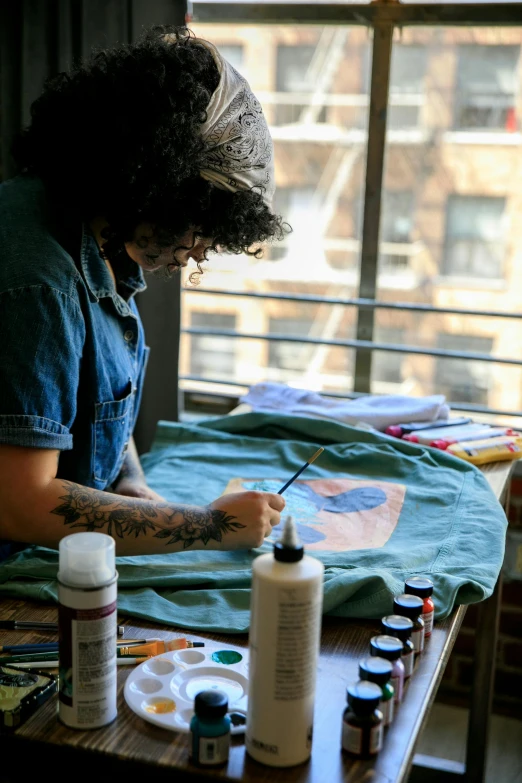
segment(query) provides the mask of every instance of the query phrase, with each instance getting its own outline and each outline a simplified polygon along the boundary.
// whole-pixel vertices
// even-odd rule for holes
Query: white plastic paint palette
[[[227,694],[229,702],[229,715],[231,719],[231,733],[238,734],[245,732],[248,683],[248,666],[245,652],[239,652],[217,646],[205,646],[204,649],[187,649],[166,653],[153,657],[134,668],[127,678],[124,689],[124,697],[127,704],[134,712],[145,720],[163,728],[183,732],[189,732],[191,719],[194,714],[194,697],[203,690],[219,690]],[[234,661],[227,664],[221,661]]]

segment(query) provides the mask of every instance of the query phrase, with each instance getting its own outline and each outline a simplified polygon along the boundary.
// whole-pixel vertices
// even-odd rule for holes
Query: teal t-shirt
[[[169,500],[184,503],[206,504],[227,491],[256,488],[276,491],[323,445],[324,451],[285,492],[285,514],[292,514],[307,553],[325,563],[323,613],[336,616],[378,619],[393,611],[393,597],[403,591],[405,578],[415,575],[427,576],[434,582],[435,619],[445,618],[456,605],[478,602],[491,595],[503,563],[507,519],[485,476],[473,465],[436,449],[407,443],[383,434],[325,420],[275,414],[251,413],[206,420],[198,424],[159,422],[153,449],[141,459],[150,486]],[[119,611],[128,615],[193,630],[237,633],[248,632],[252,561],[261,553],[270,552],[278,530],[259,549],[244,551],[195,551],[117,558]],[[57,551],[31,546],[0,564],[0,594],[44,600],[57,600]]]

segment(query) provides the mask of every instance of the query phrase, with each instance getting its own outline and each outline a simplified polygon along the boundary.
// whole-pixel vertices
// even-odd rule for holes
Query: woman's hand
[[[138,478],[132,478],[129,476],[125,476],[116,484],[113,491],[117,494],[129,497],[132,497],[161,502],[165,502],[165,499],[149,487],[146,483],[144,479]]]
[[[282,496],[274,493],[254,491],[247,491],[224,495],[218,498],[209,505],[212,515],[215,524],[220,526],[223,532],[220,548],[225,550],[254,548],[259,547],[272,532],[272,528],[280,523],[280,515],[285,506],[285,501]]]

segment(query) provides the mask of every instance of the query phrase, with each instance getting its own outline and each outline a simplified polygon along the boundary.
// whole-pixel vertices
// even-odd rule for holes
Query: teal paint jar
[[[195,764],[206,766],[216,766],[228,762],[230,743],[230,731],[231,721],[227,714],[228,708],[228,698],[226,694],[217,690],[207,690],[199,693],[195,696],[194,707],[195,713],[191,720],[190,727],[192,742],[192,759]]]

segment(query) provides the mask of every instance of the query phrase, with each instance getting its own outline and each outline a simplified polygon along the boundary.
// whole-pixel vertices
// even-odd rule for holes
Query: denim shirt
[[[119,285],[116,289],[95,239],[86,225],[71,225],[47,203],[42,181],[21,175],[2,183],[0,191],[0,443],[60,450],[58,477],[102,490],[111,488],[121,469],[138,414],[148,353],[134,295],[145,288],[142,272],[129,258],[113,269]]]

